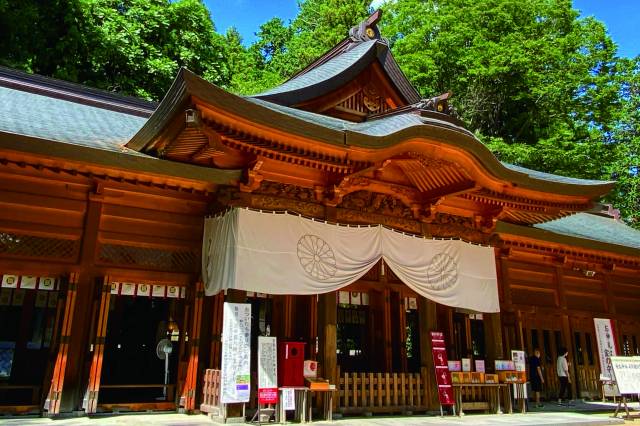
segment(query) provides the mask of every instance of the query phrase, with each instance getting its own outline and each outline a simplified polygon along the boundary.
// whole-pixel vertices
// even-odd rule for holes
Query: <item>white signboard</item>
[[[515,369],[515,370],[520,372],[525,371],[526,371],[526,360],[525,353],[524,351],[512,350],[511,353],[511,357],[514,363]]]
[[[629,357],[615,356],[610,357],[612,367],[618,388],[621,394],[640,394],[640,356]]]
[[[595,329],[600,365],[601,369],[600,380],[607,381],[613,380],[613,373],[609,358],[617,355],[615,335],[613,325],[610,319],[594,318]]]
[[[283,406],[283,409],[287,411],[294,410],[295,410],[295,390],[292,388],[282,388],[282,400],[281,402]]]
[[[277,374],[277,354],[276,337],[272,337],[258,336],[258,399],[260,404],[270,404],[277,403],[278,397]]]
[[[277,356],[276,337],[258,336],[258,388],[277,388]]]
[[[250,360],[251,316],[251,304],[226,303],[225,301],[223,315],[222,346],[221,398],[221,403],[240,403],[249,401],[250,393]]]

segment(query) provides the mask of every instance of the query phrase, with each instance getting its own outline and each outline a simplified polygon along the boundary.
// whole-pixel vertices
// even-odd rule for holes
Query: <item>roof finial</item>
[[[415,105],[417,109],[424,110],[433,111],[450,115],[456,117],[457,114],[454,108],[447,102],[451,96],[451,92],[447,92],[443,94],[435,97],[423,99]]]
[[[380,40],[381,36],[376,24],[381,16],[382,12],[379,8],[370,16],[349,30],[349,37],[353,43],[359,43],[364,42],[376,39]]]

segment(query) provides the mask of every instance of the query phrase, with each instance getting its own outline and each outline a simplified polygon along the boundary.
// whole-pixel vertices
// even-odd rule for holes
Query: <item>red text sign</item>
[[[278,388],[258,388],[258,402],[261,404],[274,404],[278,402]]]
[[[441,332],[431,332],[432,352],[435,370],[436,381],[438,389],[439,401],[441,405],[455,405],[455,400],[453,390],[451,383],[451,377],[448,367],[447,356],[444,338],[444,334]]]

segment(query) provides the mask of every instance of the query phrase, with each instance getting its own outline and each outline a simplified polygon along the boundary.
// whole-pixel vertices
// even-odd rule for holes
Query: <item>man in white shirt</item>
[[[569,352],[564,348],[560,348],[558,355],[556,366],[557,368],[557,374],[559,379],[560,385],[560,389],[558,397],[558,404],[562,404],[562,399],[567,392],[568,396],[568,404],[571,405],[572,393],[570,384],[571,382],[567,358]]]

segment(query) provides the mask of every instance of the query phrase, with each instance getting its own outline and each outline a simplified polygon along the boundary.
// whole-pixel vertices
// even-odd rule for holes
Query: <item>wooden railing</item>
[[[425,385],[425,376],[420,373],[343,373],[339,375],[338,410],[343,413],[383,413],[428,411],[429,391]]]
[[[203,412],[218,415],[220,408],[221,371],[214,369],[205,370],[203,386],[203,395],[202,402],[199,409]]]

